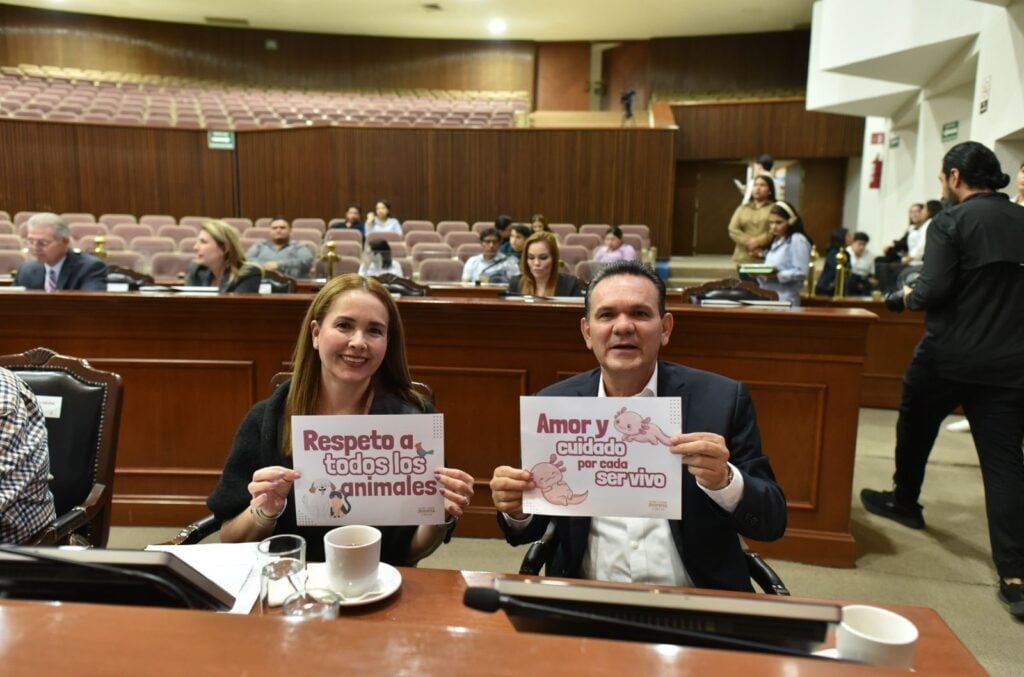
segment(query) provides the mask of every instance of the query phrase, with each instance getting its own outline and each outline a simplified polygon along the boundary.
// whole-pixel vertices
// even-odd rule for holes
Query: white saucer
[[[813,655],[827,658],[838,659],[839,657],[837,648],[829,648],[813,652]]]
[[[340,607],[351,607],[371,604],[384,599],[392,595],[401,587],[402,581],[401,573],[394,567],[381,561],[378,568],[378,577],[377,590],[364,596],[349,600],[342,598],[340,602]],[[325,588],[330,589],[330,585],[327,577],[326,565],[321,563],[308,565],[308,580],[307,587]]]

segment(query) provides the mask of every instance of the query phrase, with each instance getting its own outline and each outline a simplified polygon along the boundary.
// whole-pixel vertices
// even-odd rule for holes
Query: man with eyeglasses
[[[59,215],[52,213],[37,213],[29,219],[27,241],[37,261],[25,262],[19,267],[13,285],[51,292],[61,290],[105,291],[107,287],[107,268],[104,262],[94,256],[71,249],[70,229]]]
[[[499,251],[502,241],[502,237],[496,228],[486,228],[480,232],[480,238],[483,249],[482,253],[469,258],[465,263],[462,278],[464,282],[471,282],[506,283],[510,275],[519,274],[518,258],[505,255]]]

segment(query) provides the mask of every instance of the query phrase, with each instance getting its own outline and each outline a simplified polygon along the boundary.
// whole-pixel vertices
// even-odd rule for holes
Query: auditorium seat
[[[269,240],[271,237],[271,229],[267,226],[255,226],[247,230],[244,234],[244,238],[251,240]]]
[[[553,223],[549,225],[550,230],[558,236],[561,241],[564,241],[565,236],[576,233],[577,231],[574,224],[564,223]]]
[[[293,229],[317,229],[319,236],[321,239],[326,229],[326,224],[323,218],[302,217],[300,218],[295,218],[291,223]]]
[[[644,242],[640,235],[633,233],[623,233],[623,243],[632,246],[636,252],[638,258],[640,258],[641,252],[645,249]]]
[[[588,251],[592,251],[601,245],[604,237],[591,233],[581,233],[568,234],[562,242],[566,245],[581,245],[587,248]]]
[[[164,225],[173,224],[177,223],[176,219],[172,216],[168,215],[144,215],[139,218],[139,224],[148,225],[154,228]]]
[[[461,231],[469,231],[469,224],[464,221],[442,221],[437,223],[437,232],[443,236],[450,232]]]
[[[73,222],[68,224],[68,226],[72,239],[77,240],[86,236],[105,235],[109,232],[106,225],[93,222]]]
[[[245,231],[253,226],[252,220],[247,218],[227,217],[223,217],[221,220],[233,226],[240,234],[245,232]]]
[[[131,240],[130,245],[130,250],[140,253],[148,262],[155,254],[163,252],[175,252],[177,244],[172,238],[156,236],[138,236]]]
[[[11,233],[0,233],[0,250],[11,251],[21,251],[24,246],[20,237]]]
[[[482,253],[482,246],[479,241],[475,243],[467,243],[460,245],[456,248],[456,256],[460,261],[464,263],[471,257]]]
[[[584,260],[576,264],[574,271],[575,276],[579,279],[582,284],[588,285],[599,270],[609,264],[606,262],[602,262],[591,260]]]
[[[94,215],[90,213],[63,213],[59,216],[68,224],[79,223],[96,223],[96,219]]]
[[[576,244],[564,244],[559,249],[559,258],[568,265],[570,270],[574,269],[579,262],[590,259],[591,251],[584,246]]]
[[[423,220],[414,220],[410,219],[403,222],[402,224],[403,232],[407,235],[412,232],[419,231],[428,231],[433,232],[435,229],[434,225],[431,221]]]
[[[13,223],[8,219],[0,219],[0,234],[5,234],[16,235],[16,229]]]
[[[357,230],[348,228],[332,228],[327,231],[325,235],[324,241],[343,241],[357,243],[361,247],[363,238],[361,233]]]
[[[611,226],[607,224],[584,224],[580,226],[578,233],[583,234],[592,234],[596,235],[602,240]]]
[[[0,275],[13,274],[21,264],[25,261],[25,257],[21,251],[11,250],[0,250]]]
[[[123,223],[133,224],[137,222],[135,216],[131,214],[117,213],[108,213],[100,216],[98,222],[102,223],[108,226],[108,228],[112,228],[116,225]]]
[[[179,241],[178,246],[178,252],[193,252],[195,244],[199,238],[196,237],[186,237]]]
[[[187,273],[195,259],[195,255],[178,252],[158,252],[152,256],[149,262],[149,272],[155,278],[167,278],[176,277],[181,273]]]
[[[213,218],[206,216],[185,216],[178,220],[179,225],[189,226],[193,226],[197,229],[203,227],[201,226]]]
[[[177,225],[168,224],[158,227],[156,235],[162,237],[168,237],[174,240],[177,246],[185,238],[198,237],[198,228],[190,225]]]
[[[358,273],[360,266],[360,259],[353,257],[341,256],[335,263],[334,276],[350,273]],[[327,278],[327,262],[322,259],[315,263],[313,274],[314,278]]]
[[[447,233],[444,240],[454,251],[462,244],[476,243],[480,242],[479,234],[471,232],[454,231]]]
[[[270,217],[261,217],[255,220],[254,226],[258,228],[269,228],[272,218]]]
[[[472,226],[471,231],[479,235],[482,231],[486,229],[495,227],[495,223],[492,221],[476,221]]]
[[[316,228],[301,228],[293,226],[290,238],[293,240],[313,243],[317,248],[323,240],[323,231]]]
[[[419,268],[419,279],[421,283],[442,282],[457,282],[461,281],[463,266],[462,262],[454,259],[426,259],[421,262]]]
[[[453,250],[449,245],[442,243],[421,243],[411,247],[411,255],[413,270],[416,271],[424,260],[433,259],[453,259]]]
[[[16,226],[20,226],[38,212],[32,211],[18,211],[14,216],[14,221],[13,221]]]
[[[105,234],[101,235],[87,235],[76,240],[76,245],[82,252],[91,253],[95,250],[95,241],[97,237],[104,236],[104,248],[108,251],[123,251],[128,249],[125,239],[119,235],[111,234]]]
[[[134,238],[142,236],[155,236],[154,227],[147,224],[139,223],[119,223],[111,228],[111,234],[117,235],[123,238],[130,248]]]
[[[402,259],[407,259],[409,256],[409,248],[403,241],[397,241],[393,242],[389,242],[393,258]]]
[[[402,241],[403,236],[401,234],[390,231],[375,231],[367,234],[367,243],[373,242],[375,240],[382,239],[387,241],[390,243],[394,243]]]
[[[443,241],[442,235],[434,231],[418,230],[404,233],[404,242],[410,249],[417,244],[430,242],[435,243],[439,243]]]
[[[624,224],[619,226],[624,235],[636,235],[640,237],[643,249],[646,249],[650,247],[650,231],[648,225],[636,224]],[[637,251],[641,251],[639,247]]]
[[[105,260],[108,265],[114,265],[142,273],[145,262],[142,255],[136,252],[130,251],[109,251]]]
[[[11,222],[11,217],[9,213],[8,212],[4,210],[0,210],[0,221]]]
[[[347,256],[355,258],[361,258],[363,250],[360,243],[349,240],[335,240],[335,252],[340,256]],[[324,248],[322,252],[326,253],[326,248]]]

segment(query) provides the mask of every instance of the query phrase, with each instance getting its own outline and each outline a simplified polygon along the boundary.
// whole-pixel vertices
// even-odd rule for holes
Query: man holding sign
[[[540,539],[550,520],[555,520],[559,543],[547,565],[548,575],[752,591],[739,536],[772,541],[784,535],[787,505],[762,448],[755,413],[746,386],[721,376],[657,360],[661,346],[667,345],[673,328],[673,316],[665,311],[665,286],[650,269],[635,261],[621,261],[600,270],[591,283],[580,328],[588,348],[593,351],[601,367],[542,389],[541,397],[682,397],[683,433],[668,436],[666,453],[677,454],[687,470],[683,477],[682,520],[641,517],[547,517],[523,512],[523,492],[538,489],[538,478],[528,471],[507,466],[496,467],[490,485],[500,524],[510,544],[517,545]]]

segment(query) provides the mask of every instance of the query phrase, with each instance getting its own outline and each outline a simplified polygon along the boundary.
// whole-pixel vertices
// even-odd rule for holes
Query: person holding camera
[[[998,191],[1010,182],[992,151],[978,142],[964,142],[953,147],[943,158],[940,180],[948,207],[935,216],[927,232],[927,254],[915,283],[887,296],[886,301],[891,310],[925,310],[927,329],[904,376],[896,435],[894,491],[861,490],[861,500],[868,511],[915,529],[925,528],[922,507],[918,502],[928,458],[943,419],[959,405],[964,408],[973,435],[983,479],[993,559],[1000,579],[998,597],[1013,616],[1024,619],[1024,398],[1024,248],[1024,212]]]

